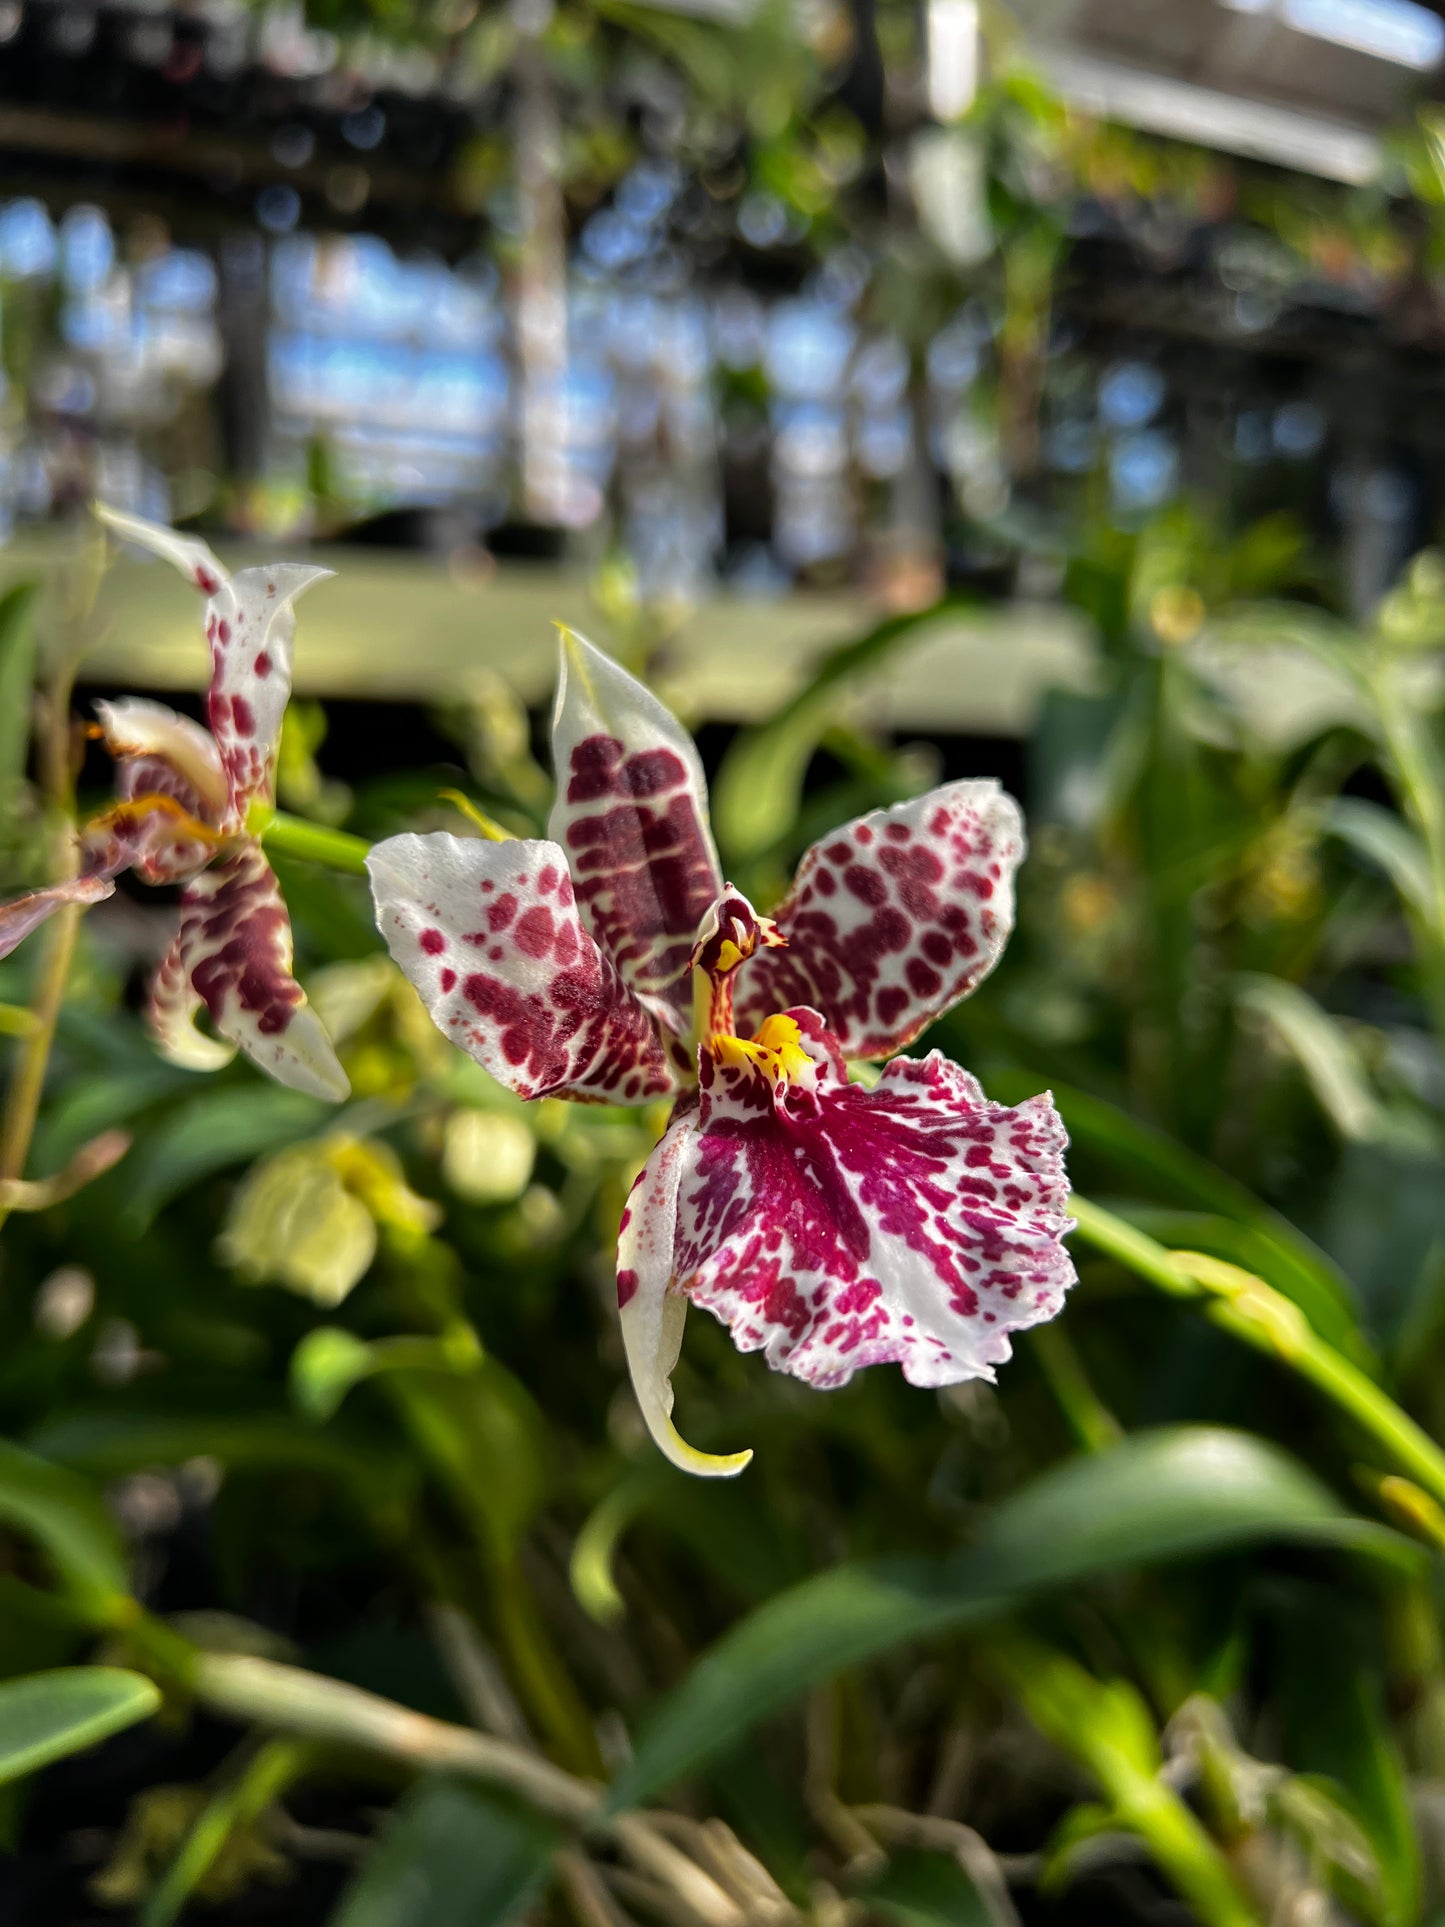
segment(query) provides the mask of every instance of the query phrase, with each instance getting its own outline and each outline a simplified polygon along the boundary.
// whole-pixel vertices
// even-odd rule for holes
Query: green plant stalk
[[[139,1912],[140,1927],[170,1927],[235,1832],[250,1825],[306,1771],[313,1757],[312,1747],[292,1739],[272,1739],[253,1754],[237,1777],[219,1790],[195,1820],[168,1869]]]
[[[1038,1327],[1030,1341],[1030,1354],[1036,1359],[1077,1445],[1091,1452],[1107,1449],[1124,1435],[1121,1426],[1096,1393],[1068,1333],[1056,1324]]]
[[[427,1401],[400,1373],[390,1378],[387,1387],[424,1458],[470,1524],[490,1582],[498,1634],[526,1708],[559,1756],[580,1771],[594,1771],[600,1763],[586,1710],[563,1663],[543,1631],[541,1618],[514,1550],[498,1543],[497,1533],[468,1480],[460,1476],[445,1438],[439,1435]],[[485,1468],[477,1468],[476,1477],[485,1477]]]
[[[1210,1321],[1255,1349],[1283,1363],[1316,1388],[1382,1447],[1391,1459],[1439,1501],[1445,1504],[1445,1451],[1369,1377],[1316,1334],[1293,1303],[1256,1276],[1230,1265],[1192,1253],[1174,1253],[1095,1203],[1075,1196],[1068,1206],[1083,1240],[1172,1296],[1203,1300]]]
[[[1140,1837],[1163,1872],[1209,1927],[1261,1927],[1260,1917],[1239,1887],[1225,1857],[1200,1821],[1167,1783],[1133,1757],[1138,1749],[1120,1744],[1114,1721],[1089,1716],[1119,1690],[1095,1681],[1068,1660],[1029,1639],[1005,1634],[987,1644],[987,1657],[1039,1730],[1064,1752],[1082,1764],[1101,1786],[1119,1823]],[[1152,1726],[1137,1737],[1152,1753],[1158,1750]],[[1061,1677],[1066,1692],[1055,1691]],[[1138,1717],[1146,1718],[1141,1702]]]
[[[196,1655],[191,1670],[194,1697],[210,1709],[236,1719],[321,1743],[378,1753],[425,1771],[452,1772],[509,1790],[565,1823],[582,1827],[597,1817],[601,1790],[519,1745],[430,1717],[346,1683],[251,1655],[205,1653]]]
[[[39,988],[31,1009],[32,1029],[21,1045],[19,1058],[6,1097],[3,1125],[0,1129],[0,1181],[22,1177],[36,1123],[59,1015],[64,1001],[75,954],[82,912],[79,905],[65,905],[52,917],[45,935],[39,970]],[[0,1202],[0,1225],[9,1214],[9,1207]]]
[[[264,818],[258,832],[265,847],[299,858],[315,862],[348,874],[366,875],[366,861],[371,845],[364,838],[275,811]]]
[[[63,1005],[74,960],[82,911],[81,906],[63,906],[50,921],[39,971],[39,986],[31,1004],[31,1028],[23,1043],[7,1094],[0,1130],[0,1180],[22,1178],[33,1136],[60,1011]],[[70,711],[76,665],[75,652],[66,650],[46,692],[45,726],[38,740],[41,786],[53,813],[50,837],[51,873],[57,880],[74,874],[76,859],[73,834],[75,796]],[[0,1227],[9,1214],[9,1207],[0,1204]]]

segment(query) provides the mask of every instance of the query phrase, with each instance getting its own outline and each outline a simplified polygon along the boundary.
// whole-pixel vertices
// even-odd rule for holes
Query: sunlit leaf
[[[96,1666],[57,1669],[0,1684],[0,1782],[14,1780],[95,1744],[153,1714],[161,1704],[161,1694],[153,1682],[143,1676],[117,1668]]]
[[[5,1441],[0,1441],[0,1523],[24,1533],[43,1548],[60,1579],[80,1604],[95,1611],[106,1608],[127,1591],[127,1567],[119,1535],[98,1494],[86,1482],[61,1467]]]
[[[1162,1560],[1204,1555],[1276,1538],[1357,1544],[1362,1528],[1314,1478],[1289,1457],[1249,1434],[1210,1428],[1181,1428],[1134,1435],[1108,1451],[1058,1466],[994,1509],[966,1550],[941,1559],[903,1558],[837,1567],[770,1600],[717,1642],[660,1707],[612,1791],[613,1807],[632,1805],[671,1784],[818,1681],[911,1639],[977,1626],[1033,1593]]]

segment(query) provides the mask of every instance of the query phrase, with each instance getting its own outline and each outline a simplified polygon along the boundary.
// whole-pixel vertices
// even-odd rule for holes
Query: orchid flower
[[[846,1060],[890,1057],[978,984],[998,960],[1013,922],[1013,874],[1026,849],[1019,809],[992,781],[958,781],[840,828],[806,853],[785,903],[766,918],[723,881],[709,827],[704,776],[693,742],[654,696],[589,643],[566,633],[552,737],[558,790],[547,841],[404,834],[376,844],[368,860],[381,933],[442,1031],[518,1094],[634,1104],[673,1095],[672,1118],[635,1183],[621,1225],[617,1294],[628,1365],[644,1418],[659,1447],[682,1469],[713,1476],[739,1472],[751,1453],[709,1457],[685,1443],[672,1424],[672,1374],[690,1301],[728,1325],[736,1345],[819,1388],[841,1387],[861,1367],[896,1361],[911,1384],[932,1387],[992,1376],[1010,1352],[1009,1334],[1056,1315],[1075,1273],[1066,1250],[1065,1132],[1047,1093],[1012,1109],[988,1102],[975,1079],[939,1053],[890,1061],[872,1088],[849,1080]]]
[[[274,800],[276,758],[290,686],[295,600],[331,571],[301,564],[273,564],[228,575],[203,542],[101,506],[96,513],[115,533],[171,561],[206,597],[205,630],[212,662],[207,729],[157,702],[139,698],[97,703],[98,731],[117,766],[117,801],[81,829],[79,876],[0,906],[0,957],[64,903],[93,903],[112,893],[114,876],[130,868],[147,884],[180,884],[180,929],[155,974],[148,1002],[149,1023],[165,1056],[192,1069],[216,1069],[232,1059],[238,1046],[264,1071],[294,1089],[338,1102],[350,1089],[325,1030],[292,974],[292,933],[285,903],[258,836]],[[208,1037],[195,1027],[203,1005],[221,1038]]]

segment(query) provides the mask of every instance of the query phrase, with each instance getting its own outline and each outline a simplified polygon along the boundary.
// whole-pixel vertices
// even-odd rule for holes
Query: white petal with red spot
[[[1075,1272],[1062,1240],[1068,1229],[1063,1127],[1047,1094],[1012,1109],[987,1102],[975,1080],[939,1054],[889,1063],[875,1089],[849,1084],[814,1012],[793,1011],[815,1071],[808,1079],[776,1082],[704,1056],[701,1107],[677,1161],[677,1202],[670,1271],[674,1286],[728,1325],[740,1350],[764,1349],[770,1364],[822,1388],[839,1386],[863,1366],[896,1361],[910,1383],[932,1387],[984,1376],[1010,1355],[1009,1334],[1055,1316]]]
[[[252,798],[271,799],[282,722],[290,691],[296,600],[305,589],[333,572],[308,565],[279,563],[228,574],[205,544],[158,525],[100,506],[96,513],[119,535],[172,562],[206,597],[205,631],[213,662],[207,714],[225,777],[227,802],[218,826],[232,831],[241,827]]]
[[[159,1043],[181,1051],[180,1062],[213,1068],[178,1027],[182,1008],[188,1025],[193,1011],[174,986],[177,974],[184,973],[221,1035],[240,1047],[262,1070],[289,1087],[336,1103],[349,1093],[349,1083],[322,1024],[291,973],[293,949],[290,922],[277,879],[257,842],[245,842],[231,855],[187,884],[181,892],[181,929],[156,981],[152,1014]]]
[[[1014,923],[1014,875],[1026,848],[1021,812],[994,781],[955,782],[906,803],[866,815],[816,844],[805,854],[789,897],[773,916],[789,947],[761,952],[741,966],[734,994],[738,1028],[744,1035],[774,1012],[799,1004],[818,1009],[850,1058],[881,1057],[901,1048],[979,983],[997,963]]]
[[[103,876],[89,875],[46,887],[0,905],[0,959],[6,957],[27,937],[61,907],[67,904],[91,905],[113,895],[114,884]]]
[[[587,641],[566,631],[553,728],[553,751],[557,790],[548,833],[565,850],[583,920],[626,983],[677,1033],[685,1032],[692,1011],[688,959],[701,921],[723,884],[709,826],[705,779],[695,747],[687,733],[647,689]]]
[[[678,1193],[691,1136],[696,1127],[696,1100],[682,1099],[666,1131],[635,1183],[622,1219],[618,1250],[618,1297],[620,1324],[634,1391],[647,1428],[663,1453],[682,1470],[706,1476],[729,1476],[741,1471],[751,1458],[750,1450],[726,1456],[707,1455],[693,1448],[680,1435],[672,1422],[673,1394],[670,1375],[678,1360],[688,1301],[673,1283],[672,1256],[676,1233]]]
[[[546,841],[487,842],[434,833],[401,835],[376,844],[367,859],[379,927],[397,964],[417,989],[439,1029],[521,1096],[569,1095],[617,1103],[640,1103],[670,1090],[674,1084],[657,1026],[582,925],[562,850]]]

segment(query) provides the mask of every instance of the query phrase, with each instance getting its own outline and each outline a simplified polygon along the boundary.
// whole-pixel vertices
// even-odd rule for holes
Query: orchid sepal
[[[557,793],[548,824],[548,836],[565,851],[583,921],[623,980],[660,1022],[679,1036],[688,1030],[691,1001],[688,962],[699,922],[723,886],[709,822],[705,778],[695,746],[681,725],[645,687],[579,634],[560,625],[561,663],[552,730]]]
[[[632,1387],[644,1422],[657,1447],[678,1469],[700,1477],[729,1477],[738,1475],[753,1458],[751,1448],[727,1455],[710,1455],[687,1443],[671,1418],[674,1402],[671,1375],[679,1356],[688,1303],[670,1270],[683,1158],[696,1107],[694,1099],[682,1101],[635,1183],[622,1217],[618,1243],[618,1295],[619,1321]]]

